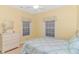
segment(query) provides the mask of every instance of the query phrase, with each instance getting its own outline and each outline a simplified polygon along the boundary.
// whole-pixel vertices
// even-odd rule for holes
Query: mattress
[[[21,53],[26,54],[66,54],[70,53],[69,49],[68,42],[64,40],[52,38],[53,37],[45,37],[41,38],[35,38],[31,40],[26,41],[24,45]]]

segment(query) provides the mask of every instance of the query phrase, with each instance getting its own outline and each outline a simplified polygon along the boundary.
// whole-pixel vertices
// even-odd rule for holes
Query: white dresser
[[[3,53],[17,47],[19,47],[19,43],[20,37],[19,39],[19,34],[11,31],[8,31],[0,35],[0,51]]]

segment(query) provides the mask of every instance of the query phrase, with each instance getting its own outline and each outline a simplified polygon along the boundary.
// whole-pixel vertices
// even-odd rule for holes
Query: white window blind
[[[55,20],[51,20],[53,21],[45,21],[45,35],[48,36],[55,37]]]
[[[31,26],[31,22],[29,21],[23,21],[23,36],[30,35],[30,31],[31,27],[30,24]]]

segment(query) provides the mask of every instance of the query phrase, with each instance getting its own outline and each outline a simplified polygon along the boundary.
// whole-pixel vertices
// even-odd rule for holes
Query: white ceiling
[[[27,12],[34,14],[42,12],[45,12],[51,9],[53,9],[58,8],[64,6],[62,5],[39,5],[39,9],[35,9],[34,10],[33,5],[15,5],[14,7]]]

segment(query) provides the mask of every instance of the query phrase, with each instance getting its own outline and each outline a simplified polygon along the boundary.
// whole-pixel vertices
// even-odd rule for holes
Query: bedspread
[[[66,54],[70,53],[69,48],[68,42],[64,40],[57,39],[49,37],[46,37],[42,38],[37,38],[30,40],[26,41],[23,47],[22,52],[24,54]]]

